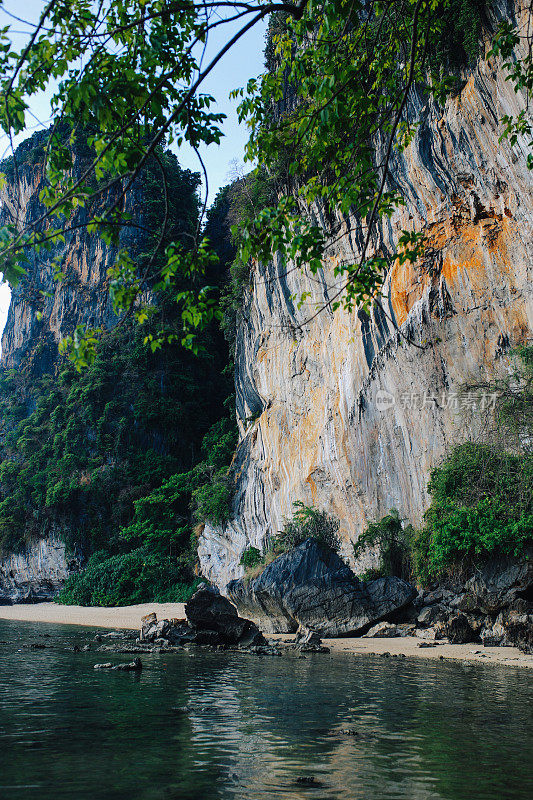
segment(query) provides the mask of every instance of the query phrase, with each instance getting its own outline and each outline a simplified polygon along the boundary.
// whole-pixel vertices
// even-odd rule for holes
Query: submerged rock
[[[187,619],[164,619],[158,621],[155,613],[148,614],[141,619],[141,631],[136,643],[138,647],[156,648],[167,651],[189,644],[217,647],[222,646],[233,646],[246,647],[267,645],[266,641],[255,623],[239,616],[236,607],[226,598],[221,596],[218,591],[203,585],[185,605]]]
[[[95,664],[94,667],[95,670],[128,671],[142,671],[142,663],[140,658],[135,658],[134,661],[127,663],[114,665],[109,662],[105,663]]]
[[[247,583],[245,579],[232,580],[227,587],[227,595],[240,612],[250,616],[267,632],[295,632],[301,625],[314,630],[320,635],[332,637],[362,633],[366,628],[408,604],[418,594],[413,587],[399,578],[383,578],[363,584],[334,551],[321,545],[311,538],[276,559],[257,577]]]

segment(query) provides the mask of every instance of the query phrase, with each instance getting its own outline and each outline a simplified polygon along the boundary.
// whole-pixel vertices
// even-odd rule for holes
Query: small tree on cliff
[[[339,236],[356,225],[360,253],[355,263],[338,263],[327,303],[329,308],[367,306],[379,293],[391,256],[375,250],[377,224],[403,201],[388,177],[393,154],[408,144],[416,127],[408,110],[413,91],[431,93],[440,103],[457,83],[449,74],[453,62],[475,59],[482,22],[482,4],[469,0],[304,0],[287,2],[208,0],[48,0],[20,53],[11,43],[9,26],[0,31],[0,124],[13,150],[13,137],[33,124],[30,98],[42,91],[52,91],[53,122],[43,158],[46,181],[40,193],[40,209],[30,222],[21,222],[22,193],[12,199],[8,216],[0,230],[0,269],[9,282],[16,283],[31,249],[50,248],[57,239],[78,235],[80,225],[99,232],[106,241],[119,245],[119,231],[130,222],[124,201],[148,160],[159,161],[162,145],[187,143],[199,154],[199,146],[221,141],[223,115],[216,110],[215,98],[201,92],[204,79],[222,65],[225,54],[263,18],[272,18],[267,54],[268,72],[241,91],[240,115],[251,127],[247,157],[270,179],[272,204],[242,222],[240,258],[267,260],[278,252],[296,268],[318,272]],[[167,241],[168,212],[159,219],[153,252],[140,273],[125,250],[120,248],[109,278],[116,310],[132,314],[140,324],[153,312],[141,303],[146,286],[172,291],[181,311],[180,329],[146,336],[153,350],[176,336],[194,350],[198,330],[221,313],[215,295],[203,278],[215,257],[203,233],[203,211],[189,248]],[[506,21],[498,29],[491,55],[502,55],[511,80],[528,94],[533,88],[532,49],[516,50],[532,29],[517,30]],[[399,259],[415,260],[420,253],[424,231],[406,230],[399,235]],[[91,359],[97,337],[94,331],[78,332],[71,342],[74,358]],[[504,134],[513,142],[518,137],[533,138],[526,111],[514,119],[506,116]],[[91,155],[81,172],[73,169],[70,141],[84,136]],[[225,26],[228,32],[225,42],[207,64],[202,58],[212,30]],[[160,192],[168,205],[168,186],[164,165],[160,163]],[[78,208],[87,209],[82,221],[71,222]],[[17,159],[13,153],[13,181],[19,183]]]

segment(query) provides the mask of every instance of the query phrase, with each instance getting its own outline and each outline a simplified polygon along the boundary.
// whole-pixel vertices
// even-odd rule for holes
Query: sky
[[[208,174],[209,190],[209,204],[213,201],[219,189],[229,182],[232,162],[242,163],[245,145],[248,137],[246,126],[239,124],[236,112],[236,102],[229,99],[229,94],[232,89],[245,85],[249,78],[260,74],[264,68],[264,46],[266,23],[258,25],[246,34],[221,61],[206,80],[201,90],[216,98],[217,102],[211,109],[228,115],[223,125],[224,138],[219,146],[214,144],[199,149]],[[46,3],[39,0],[5,0],[0,7],[0,27],[10,25],[14,42],[19,49],[23,47],[30,28],[10,18],[5,11],[30,21],[38,19]],[[50,112],[48,97],[44,94],[34,98],[29,111],[35,116],[26,134],[18,137],[16,144],[49,122]],[[238,30],[238,25],[233,23],[221,26],[212,33],[204,61],[205,65],[225,41]],[[201,171],[196,154],[188,146],[176,151],[181,165],[194,171]],[[0,288],[0,335],[4,327],[9,305],[10,291],[5,283]],[[9,154],[7,139],[0,137],[0,158]]]

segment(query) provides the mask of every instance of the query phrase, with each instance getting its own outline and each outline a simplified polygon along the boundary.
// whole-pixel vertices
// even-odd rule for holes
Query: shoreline
[[[30,604],[19,604],[0,606],[0,620],[24,621],[28,622],[75,625],[86,627],[92,627],[125,630],[140,630],[141,617],[154,611],[159,619],[185,618],[185,603],[145,603],[131,606],[113,607],[89,607],[70,605],[63,605],[52,602]]]
[[[413,637],[377,638],[355,637],[351,638],[323,639],[323,643],[334,653],[345,653],[353,656],[389,654],[392,658],[399,656],[458,661],[465,663],[492,664],[503,666],[533,668],[533,656],[523,653],[514,647],[484,647],[480,644],[472,643],[457,645],[445,643],[422,647],[418,646],[428,641]],[[121,607],[99,607],[65,606],[49,602],[45,603],[0,606],[0,620],[69,625],[120,630],[139,630],[141,617],[153,611],[159,619],[185,617],[184,603],[150,603]],[[294,637],[290,634],[270,634],[267,638],[289,643]]]

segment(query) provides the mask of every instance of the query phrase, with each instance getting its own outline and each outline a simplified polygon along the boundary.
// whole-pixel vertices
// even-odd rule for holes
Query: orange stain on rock
[[[499,273],[509,273],[512,268],[511,247],[517,234],[516,225],[509,217],[489,214],[477,221],[465,220],[464,207],[457,216],[444,223],[436,223],[429,226],[424,255],[416,265],[396,262],[391,271],[390,289],[392,305],[398,324],[402,324],[415,304],[422,296],[427,286],[443,279],[449,291],[467,279],[471,290],[475,295],[483,291],[490,282],[487,272],[492,260]],[[509,275],[508,280],[514,283]]]

